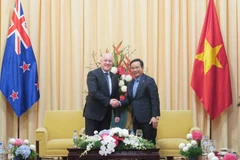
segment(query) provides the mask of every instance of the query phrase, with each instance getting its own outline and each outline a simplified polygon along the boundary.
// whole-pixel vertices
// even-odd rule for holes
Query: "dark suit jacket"
[[[101,68],[98,68],[94,70],[89,72],[87,76],[87,84],[89,93],[86,99],[86,104],[85,104],[83,116],[87,118],[99,121],[103,120],[104,117],[108,109],[111,109],[111,106],[109,104],[111,98],[115,98],[119,100],[120,95],[119,93],[118,76],[110,72],[110,74],[112,85],[112,93],[113,94],[109,95],[109,91],[107,81],[105,76]],[[119,116],[119,109],[115,109],[115,116]]]
[[[160,116],[160,102],[159,98],[158,89],[154,79],[144,74],[141,77],[136,93],[135,97],[133,97],[133,90],[134,80],[131,81],[128,85],[127,90],[127,94],[126,98],[122,101],[121,100],[121,105],[124,106],[131,105],[132,108],[133,124],[134,122],[135,117],[139,123],[149,123],[152,117]]]

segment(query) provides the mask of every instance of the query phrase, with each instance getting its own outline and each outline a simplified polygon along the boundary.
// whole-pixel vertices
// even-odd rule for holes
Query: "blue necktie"
[[[134,82],[133,89],[133,97],[135,97],[137,89],[139,82],[139,80],[135,80]]]
[[[107,72],[103,74],[105,74],[106,81],[107,80],[108,85],[109,87],[109,83],[108,74]]]
[[[105,74],[104,72],[108,86],[109,92],[111,96],[111,83],[110,85],[111,82],[109,80],[109,76],[108,78],[109,73],[107,71]]]

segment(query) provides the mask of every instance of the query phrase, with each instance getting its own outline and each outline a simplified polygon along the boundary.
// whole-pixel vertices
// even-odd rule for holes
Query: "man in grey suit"
[[[100,131],[104,129],[109,129],[110,127],[111,120],[112,114],[112,110],[114,110],[115,116],[118,118],[115,118],[115,122],[119,122],[120,118],[119,117],[119,110],[118,108],[114,109],[114,102],[113,98],[119,100],[120,95],[119,93],[118,76],[110,72],[111,69],[113,64],[113,58],[112,54],[108,53],[105,53],[102,57],[100,67],[88,73],[87,78],[88,94],[86,99],[86,103],[84,109],[83,115],[85,118],[85,131],[87,135],[94,135],[95,130],[99,132]]]
[[[132,73],[135,78],[128,84],[127,89],[127,95],[124,100],[123,99],[120,103],[121,106],[126,106],[131,105],[132,109],[133,127],[134,130],[138,129],[142,129],[144,138],[150,140],[155,144],[156,142],[156,138],[158,122],[158,119],[160,115],[160,103],[158,91],[158,88],[153,78],[152,78],[148,76],[143,73],[144,65],[143,61],[140,59],[135,59],[130,62],[130,68]]]

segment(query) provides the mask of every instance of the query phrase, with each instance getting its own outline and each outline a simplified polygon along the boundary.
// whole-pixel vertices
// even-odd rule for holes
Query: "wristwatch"
[[[158,120],[159,120],[159,116],[154,117]]]

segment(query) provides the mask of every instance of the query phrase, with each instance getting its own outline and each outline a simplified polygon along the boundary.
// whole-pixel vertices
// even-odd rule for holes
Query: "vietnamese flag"
[[[226,109],[232,104],[232,100],[231,85],[228,62],[225,49],[223,42],[219,24],[216,9],[213,0],[209,0],[209,2],[201,35],[196,54],[193,68],[191,85],[193,89],[196,93],[210,117],[212,119],[216,118]]]

